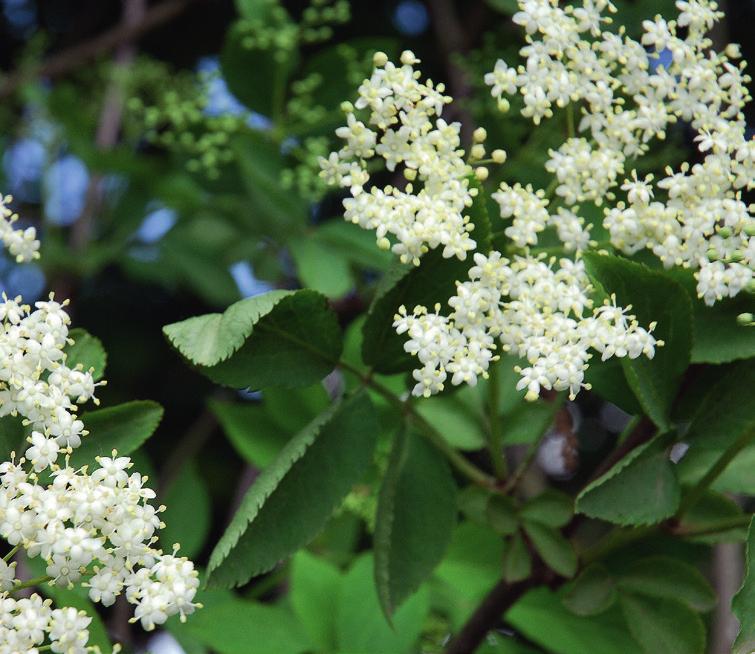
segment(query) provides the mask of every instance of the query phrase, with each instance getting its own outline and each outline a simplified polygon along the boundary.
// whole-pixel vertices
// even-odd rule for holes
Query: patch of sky
[[[265,281],[258,279],[254,274],[252,265],[247,261],[239,261],[230,265],[228,270],[235,282],[241,296],[244,298],[255,296],[272,290],[272,285]]]
[[[44,202],[44,215],[51,223],[61,226],[67,226],[76,221],[84,209],[90,178],[89,172],[85,164],[78,157],[69,154],[62,157],[56,161],[45,171],[42,182]]]
[[[42,176],[47,156],[44,144],[35,138],[25,137],[13,142],[3,154],[3,168],[8,186],[8,191],[17,199],[24,202],[38,202],[40,198],[40,180]]]
[[[37,26],[37,16],[36,3],[31,0],[2,0],[2,11],[5,19],[15,31],[26,37],[30,36],[35,30]]]
[[[424,3],[417,0],[403,0],[397,4],[393,13],[393,22],[397,30],[401,33],[407,36],[419,36],[427,30],[429,23],[429,16],[428,11]]]
[[[214,56],[200,58],[197,67],[197,72],[201,75],[207,97],[207,103],[204,109],[205,115],[212,117],[227,115],[240,116],[247,115],[247,123],[251,128],[259,130],[266,130],[272,127],[272,121],[264,115],[251,111],[237,99],[229,89],[223,76],[218,58]]]
[[[147,214],[143,220],[135,235],[138,240],[146,244],[153,244],[159,241],[170,231],[177,221],[178,217],[177,212],[173,209],[157,203],[150,203]]]

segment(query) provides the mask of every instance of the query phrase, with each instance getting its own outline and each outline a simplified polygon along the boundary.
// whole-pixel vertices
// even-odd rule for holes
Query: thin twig
[[[442,56],[445,60],[449,86],[456,101],[451,108],[461,123],[461,139],[465,147],[471,145],[474,126],[470,112],[463,106],[463,101],[471,96],[472,88],[465,71],[454,61],[455,57],[469,49],[469,40],[459,20],[452,0],[429,0],[436,35]]]
[[[630,452],[640,445],[650,440],[655,434],[657,430],[655,426],[649,418],[643,416],[638,422],[634,429],[622,443],[612,451],[605,460],[597,466],[587,483],[588,484],[598,478],[610,469]]]
[[[356,376],[362,384],[371,388],[381,395],[404,413],[411,415],[422,434],[430,440],[446,457],[457,470],[475,483],[491,490],[496,490],[497,480],[478,468],[452,447],[438,431],[419,414],[411,403],[403,400],[396,395],[392,391],[375,380],[370,374],[366,374],[357,368],[344,361],[338,361],[338,367]]]
[[[187,431],[173,450],[172,455],[168,458],[159,475],[159,486],[157,490],[158,496],[164,498],[186,462],[193,458],[212,435],[217,427],[217,420],[211,411],[205,409]]]
[[[95,138],[96,147],[103,152],[109,150],[117,143],[123,115],[124,95],[122,75],[115,74],[106,91]],[[103,176],[95,173],[90,180],[83,211],[72,227],[70,238],[73,251],[84,251],[90,240],[95,218],[102,203],[103,196],[102,187]],[[146,14],[146,0],[123,0],[122,28],[132,28],[141,24]],[[132,63],[137,50],[131,41],[123,41],[117,48],[114,58],[116,68],[124,70]]]
[[[755,440],[755,429],[751,429],[742,433],[719,457],[708,471],[698,482],[683,499],[676,516],[677,520],[681,519],[690,509],[694,507],[707,490],[718,478],[738,454]]]
[[[30,73],[36,77],[52,78],[60,76],[75,69],[89,61],[115,49],[122,44],[136,41],[146,33],[168,22],[182,13],[197,0],[166,0],[146,11],[139,22],[127,25],[123,22],[91,40],[61,51],[30,71],[17,71],[6,78],[0,89],[0,97],[7,97],[15,92],[28,78]]]
[[[507,610],[529,590],[540,583],[540,579],[531,578],[511,584],[502,580],[498,582],[483,600],[455,637],[450,641],[445,650],[445,654],[472,654],[483,641],[487,633],[501,620],[503,613]]]

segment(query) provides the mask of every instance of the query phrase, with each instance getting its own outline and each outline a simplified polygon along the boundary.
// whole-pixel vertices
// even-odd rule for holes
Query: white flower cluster
[[[36,230],[33,226],[25,229],[14,229],[13,224],[18,220],[18,216],[7,206],[12,200],[12,196],[0,196],[0,239],[8,250],[18,263],[27,262],[39,257],[38,251],[40,243],[36,238]]]
[[[538,243],[538,234],[550,226],[555,226],[559,239],[563,242],[566,252],[580,252],[586,250],[590,244],[590,225],[585,226],[584,220],[573,211],[560,207],[555,215],[551,215],[548,210],[549,201],[542,190],[534,191],[531,185],[523,187],[518,183],[512,187],[502,182],[499,190],[491,196],[499,205],[501,217],[512,218],[511,224],[503,232],[517,247],[525,249]]]
[[[53,609],[51,600],[44,600],[36,593],[27,598],[15,599],[11,597],[5,597],[0,600],[0,654],[36,654],[42,650],[39,646],[42,642],[49,641],[49,648],[52,652],[68,654],[82,654],[90,650],[87,646],[89,637],[88,626],[92,619],[83,612],[71,607]]]
[[[600,205],[604,199],[614,200],[611,190],[619,184],[628,160],[648,152],[653,137],[664,138],[669,125],[680,120],[689,123],[697,132],[696,140],[704,161],[691,166],[685,163],[677,173],[669,169],[653,189],[651,177],[639,181],[635,170],[621,187],[628,199],[606,209],[605,223],[613,246],[629,254],[648,247],[668,266],[683,266],[695,270],[698,294],[708,305],[752,287],[755,264],[755,223],[751,208],[742,200],[742,190],[755,188],[755,141],[746,139],[743,108],[750,99],[746,86],[749,80],[737,46],[728,46],[723,54],[714,52],[707,34],[722,14],[713,0],[677,0],[678,20],[669,22],[659,16],[644,22],[641,41],[630,39],[621,28],[616,34],[602,28],[612,20],[603,13],[616,11],[609,0],[582,0],[582,6],[559,7],[557,0],[519,0],[520,11],[512,19],[526,30],[527,44],[520,52],[527,62],[513,69],[500,59],[485,80],[504,111],[509,105],[503,94],[521,93],[523,104],[522,114],[536,123],[553,115],[553,108],[576,103],[581,113],[577,129],[586,137],[573,135],[557,150],[552,150],[545,168],[558,178],[557,194],[568,207],[588,200]],[[660,54],[668,54],[669,63],[660,63]]]
[[[428,396],[442,390],[449,374],[453,385],[464,383],[475,385],[479,376],[485,376],[496,347],[495,340],[500,340],[503,351],[510,351],[527,360],[530,365],[516,370],[521,376],[517,389],[526,389],[526,399],[535,400],[542,389],[568,390],[572,400],[582,387],[590,387],[583,381],[592,349],[600,353],[603,361],[613,356],[636,358],[642,355],[652,357],[656,346],[663,344],[652,336],[653,324],[645,331],[626,310],[616,306],[614,298],[593,309],[589,295],[592,289],[581,262],[566,259],[545,261],[543,257],[517,257],[511,262],[496,251],[488,255],[474,253],[474,265],[469,272],[469,281],[457,282],[457,294],[448,301],[453,312],[448,316],[441,315],[437,305],[435,313],[428,313],[424,307],[417,307],[410,315],[403,306],[393,321],[397,331],[409,335],[404,349],[418,357],[424,367],[414,372],[415,386],[412,394]]]
[[[452,100],[443,94],[444,85],[419,81],[419,72],[412,67],[419,61],[409,50],[401,54],[401,66],[394,66],[382,52],[375,56],[376,67],[371,77],[360,86],[358,99],[353,107],[347,103],[347,125],[335,131],[346,143],[340,150],[321,160],[321,174],[327,183],[350,189],[351,197],[344,200],[345,218],[367,229],[376,230],[378,246],[393,251],[403,261],[418,265],[421,254],[443,245],[443,256],[463,258],[477,245],[469,234],[473,228],[465,212],[471,205],[476,191],[468,185],[472,169],[464,160],[464,150],[460,148],[459,123],[448,123],[440,117],[442,108]],[[370,159],[381,157],[390,172],[402,165],[405,181],[403,191],[397,184],[364,189],[370,178],[368,167]],[[355,116],[354,110],[367,110],[367,126]]]
[[[48,640],[52,651],[73,654],[88,651],[87,618],[71,608],[53,609],[36,594],[27,600],[15,600],[11,594],[24,583],[15,579],[15,565],[5,563],[22,547],[29,557],[42,557],[50,583],[70,586],[84,579],[91,599],[109,607],[122,592],[135,607],[135,618],[148,630],[177,614],[183,618],[194,611],[198,577],[191,561],[155,548],[162,509],[148,503],[156,494],[144,484],[148,478],[127,471],[133,466],[128,457],[98,457],[95,470],[71,468],[68,456],[87,433],[77,415],[78,405],[94,398],[96,387],[91,370],[67,366],[64,348],[73,342],[69,337],[69,318],[63,305],[51,299],[36,303],[34,311],[19,298],[9,299],[4,295],[0,307],[0,419],[19,416],[27,430],[29,446],[21,459],[0,463],[0,536],[14,547],[0,565],[0,652],[32,652]]]
[[[539,233],[552,225],[568,251],[581,252],[594,244],[575,203],[585,201],[601,202],[623,171],[624,157],[607,150],[595,151],[585,139],[574,139],[552,155],[550,165],[560,185],[555,191],[570,204],[551,215],[546,193],[528,186],[503,184],[493,198],[498,202],[502,217],[512,219],[504,233],[523,254],[509,261],[496,251],[487,256],[476,252],[468,281],[457,283],[456,295],[449,300],[450,315],[442,315],[439,304],[432,313],[420,305],[409,312],[402,306],[393,323],[398,332],[409,336],[404,349],[418,358],[423,367],[414,371],[414,394],[428,396],[442,390],[450,375],[451,384],[475,384],[480,376],[485,377],[498,345],[527,360],[530,365],[517,371],[522,375],[518,387],[531,400],[537,398],[541,389],[568,390],[573,398],[582,387],[591,349],[600,353],[602,358],[652,356],[658,343],[651,333],[654,325],[646,330],[612,300],[594,309],[589,296],[592,290],[581,261],[550,260],[530,254],[530,247],[537,245]],[[454,128],[451,148],[429,148],[412,139],[411,117],[424,96],[414,82],[398,86],[384,82],[400,69],[403,81],[418,77],[405,60],[403,70],[379,60],[377,72],[360,88],[360,104],[372,108],[371,123],[381,126],[401,124],[396,132],[386,131],[388,148],[375,145],[376,137],[363,134],[367,128],[350,115],[348,128],[340,133],[349,143],[322,168],[333,182],[353,186],[353,163],[344,163],[350,156],[365,157],[373,151],[383,152],[390,170],[401,161],[424,176],[425,188],[456,189],[469,172],[460,162],[449,166],[444,152],[455,150],[458,143],[458,128]],[[444,244],[446,257],[453,232],[465,237],[470,225],[456,214],[454,220],[428,218],[414,210],[416,197],[391,190],[396,202],[385,204],[383,191],[361,192],[361,185],[367,179],[363,161],[356,170],[361,176],[357,195],[346,201],[347,215],[359,204],[358,219],[364,227],[376,228],[381,239],[388,230],[404,239],[408,233],[421,234],[422,247],[411,248],[416,258],[427,248]],[[455,206],[467,206],[473,196],[468,192],[463,201],[458,197]],[[501,78],[496,83],[504,90],[510,90],[513,83]],[[434,133],[427,121],[417,134]],[[392,229],[400,221],[402,230]],[[506,155],[492,158],[501,162]]]

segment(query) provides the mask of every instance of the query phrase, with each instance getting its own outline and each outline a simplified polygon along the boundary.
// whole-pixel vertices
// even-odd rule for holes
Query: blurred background
[[[345,328],[352,328],[392,258],[375,247],[373,236],[341,221],[339,197],[327,196],[317,177],[317,157],[330,151],[342,101],[353,98],[377,48],[394,55],[408,47],[421,58],[423,74],[446,82],[455,99],[453,119],[465,119],[465,139],[478,124],[487,127],[490,146],[507,149],[511,160],[493,175],[506,180],[546,181],[542,146],[561,141],[557,126],[533,128],[513,111],[503,119],[481,83],[499,56],[513,62],[522,41],[509,20],[517,5],[513,0],[288,1],[268,3],[257,0],[1,0],[0,5],[0,190],[14,196],[13,208],[40,232],[43,258],[34,264],[17,265],[6,257],[0,259],[0,290],[32,301],[52,292],[71,299],[74,323],[100,338],[108,352],[107,385],[100,393],[104,406],[135,398],[157,400],[166,410],[157,435],[135,457],[168,505],[166,543],[182,542],[184,552],[202,564],[259,468],[294,429],[307,421],[321,400],[299,393],[265,397],[221,391],[186,366],[168,346],[161,332],[163,325],[194,315],[222,309],[237,300],[274,288],[314,287],[329,296]],[[538,456],[539,471],[567,488],[580,487],[582,465],[601,459],[628,422],[632,410],[585,393],[570,408],[571,428],[553,427]],[[111,633],[135,651],[172,652],[216,650],[204,638],[174,629],[149,640],[126,623],[127,614],[118,605],[103,616]],[[375,504],[369,489],[352,500],[327,533],[329,557],[356,551]],[[755,62],[755,0],[721,2],[727,15],[714,36],[715,43],[740,42],[745,59]],[[637,35],[642,19],[673,10],[673,0],[621,0],[619,20]],[[650,169],[691,157],[691,137],[680,124]],[[738,582],[740,553],[720,545],[718,582],[729,595]],[[255,581],[244,593],[259,600],[285,592],[285,574]],[[710,651],[724,653],[731,623],[721,614]],[[259,432],[249,435],[249,420]]]

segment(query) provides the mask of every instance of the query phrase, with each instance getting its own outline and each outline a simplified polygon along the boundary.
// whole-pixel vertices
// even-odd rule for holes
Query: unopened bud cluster
[[[27,599],[14,600],[11,593],[24,582],[15,579],[15,563],[7,564],[18,549],[44,560],[50,584],[69,586],[82,581],[92,600],[109,607],[122,592],[135,607],[134,616],[148,631],[177,613],[182,618],[196,609],[193,600],[198,584],[198,575],[189,559],[176,557],[176,552],[165,554],[156,545],[162,507],[156,508],[149,503],[156,494],[146,486],[147,478],[129,470],[133,465],[128,457],[98,457],[92,470],[69,466],[69,456],[88,434],[77,414],[79,405],[94,399],[96,386],[91,370],[66,366],[70,319],[63,304],[51,297],[30,307],[19,297],[11,299],[3,295],[0,311],[0,419],[20,418],[27,434],[28,446],[21,458],[0,463],[0,536],[14,548],[0,563],[0,652],[30,652],[48,642],[53,651],[74,654],[87,651],[89,618],[71,608],[54,609],[36,594]]]

